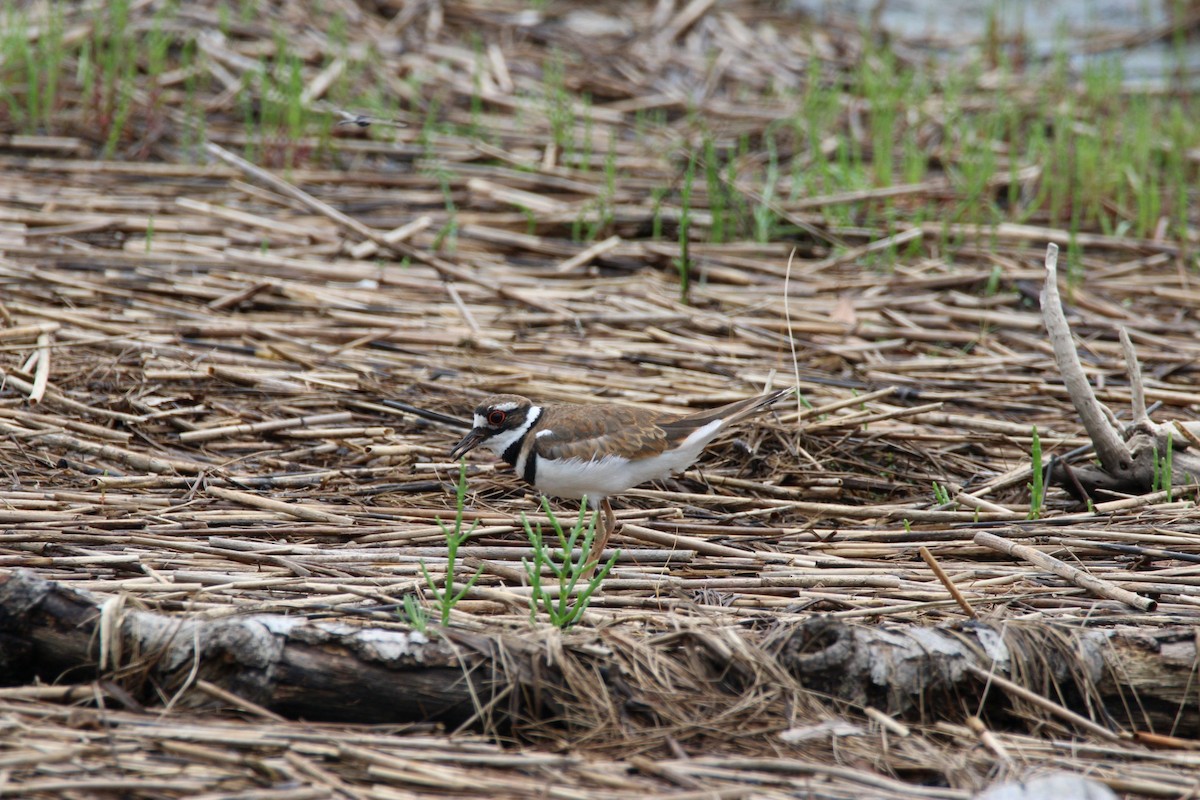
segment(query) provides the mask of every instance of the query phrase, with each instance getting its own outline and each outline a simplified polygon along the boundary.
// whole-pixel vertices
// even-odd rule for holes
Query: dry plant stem
[[[849,767],[809,760],[780,758],[751,758],[705,756],[685,762],[690,774],[712,780],[741,774],[745,780],[752,778],[757,783],[770,783],[774,774],[795,775],[809,780],[817,776],[822,783],[838,778],[849,779],[853,776],[859,791],[849,796],[876,797],[894,800],[909,798],[916,800],[969,800],[970,794],[964,791],[923,785],[917,793],[912,786],[894,778],[873,774],[866,775]]]
[[[60,405],[90,415],[117,420],[127,423],[137,423],[143,421],[142,417],[87,405],[73,400],[63,395],[52,388],[48,388],[44,393],[46,402]],[[32,394],[34,388],[32,383],[10,372],[0,369],[0,385],[10,385],[28,395]]]
[[[924,561],[962,609],[969,617],[973,618],[977,616],[976,612],[954,583],[946,573],[931,552],[924,546],[919,547],[919,553]]]
[[[203,679],[198,679],[195,683],[195,688],[222,701],[230,704],[236,708],[254,715],[279,722],[285,721],[286,718],[247,699],[239,696],[215,684]]]
[[[1094,445],[1103,468],[1111,475],[1118,476],[1128,473],[1132,465],[1133,456],[1108,418],[1082,368],[1070,329],[1063,312],[1057,284],[1057,268],[1058,246],[1052,243],[1047,245],[1044,282],[1040,300],[1043,318],[1061,374],[1073,404]]]
[[[875,241],[863,246],[852,248],[829,257],[811,267],[814,270],[824,270],[836,265],[855,261],[870,253],[884,250],[890,247],[899,246],[922,237],[924,233],[923,228],[910,228],[894,235]]]
[[[278,512],[300,519],[308,521],[350,526],[354,524],[354,518],[301,505],[281,501],[245,492],[213,486],[209,486],[204,490],[212,496],[255,508]]]
[[[998,504],[983,499],[975,495],[965,492],[959,492],[954,497],[955,502],[965,506],[987,512],[1005,514],[1012,514],[1016,517],[1022,517],[1026,516]]]
[[[697,779],[691,777],[680,771],[659,765],[656,760],[642,756],[634,755],[629,760],[630,765],[640,772],[646,774],[660,777],[679,787],[695,791],[703,796],[704,783]],[[671,793],[673,798],[681,798],[684,793]]]
[[[156,473],[180,472],[197,473],[206,469],[207,465],[175,459],[167,459],[148,456],[141,453],[114,446],[90,442],[67,434],[41,431],[32,431],[0,421],[0,431],[11,433],[44,444],[54,447],[95,456],[126,464],[134,468]]]
[[[179,434],[180,441],[192,443],[248,434],[254,434],[296,428],[345,422],[349,421],[353,415],[349,412],[336,412],[303,417],[267,420],[262,422],[222,426],[183,432]]]
[[[848,397],[809,409],[802,406],[798,414],[799,419],[828,414],[846,407],[860,406],[893,395],[897,392],[897,387],[891,386],[885,388],[855,396]],[[798,386],[800,380],[798,372],[795,377]]]
[[[874,587],[900,589],[900,580],[894,576],[884,575],[827,575],[823,572],[812,575],[786,575],[737,578],[683,579],[679,578],[645,579],[607,578],[604,584],[606,591],[625,590],[660,591],[669,587],[691,590],[699,589],[730,590],[789,589],[835,587]],[[519,594],[528,594],[527,587],[514,587],[510,591]],[[546,587],[547,592],[555,587]],[[582,591],[582,586],[575,591]]]
[[[50,371],[51,344],[49,333],[41,333],[37,340],[37,364],[32,389],[29,395],[29,404],[37,404],[41,402],[47,388]]]
[[[1125,737],[1106,728],[1081,715],[1066,708],[1026,688],[995,673],[973,664],[965,664],[965,668],[979,677],[995,684],[1010,694],[1035,705],[1062,719],[1066,720],[1099,737],[1111,741],[1120,741]]]
[[[1146,731],[1135,731],[1133,735],[1136,740],[1151,747],[1174,750],[1187,750],[1196,751],[1200,750],[1200,742],[1167,735],[1153,733]]]
[[[0,328],[0,342],[16,339],[24,339],[32,337],[38,337],[42,334],[47,334],[52,333],[60,329],[61,324],[56,322],[46,322],[17,326],[9,328]]]
[[[901,723],[879,709],[871,706],[864,707],[864,714],[897,736],[906,737],[910,736],[912,732],[908,726]]]
[[[391,244],[401,243],[433,225],[433,219],[426,215],[422,215],[408,223],[383,234],[383,238]],[[376,254],[380,249],[373,241],[367,240],[355,245],[350,252],[353,257],[359,259],[366,259]]]
[[[793,333],[790,310],[790,298],[789,293],[792,268],[795,256],[794,246],[789,253],[785,272],[783,288],[784,300],[783,305],[785,325],[793,369],[794,386],[796,387],[797,419],[803,418],[806,410],[803,404],[800,389],[801,384],[800,380],[799,363],[797,355],[796,341]],[[815,459],[809,458],[809,460],[815,463]]]
[[[1178,498],[1188,492],[1195,493],[1198,487],[1179,486],[1170,491],[1163,490],[1107,502],[1094,504],[1093,509],[1096,514],[1108,514],[1113,512],[1132,509],[1161,503],[1167,499],[1168,495]]]
[[[622,241],[619,236],[613,235],[590,246],[564,261],[555,268],[555,272],[559,274],[568,273],[589,263],[600,256],[619,246]]]
[[[1001,760],[1005,767],[1012,768],[1013,761],[1007,750],[993,732],[989,730],[981,719],[976,716],[969,716],[965,721],[967,726],[979,739],[984,746]]]
[[[1123,544],[1084,539],[1057,537],[1050,537],[1049,542],[1069,547],[1082,548],[1096,548],[1148,557],[1171,559],[1176,559],[1192,563],[1200,563],[1200,555],[1154,547],[1149,547],[1133,544]]]
[[[133,435],[126,431],[120,431],[52,414],[45,414],[30,412],[7,408],[0,408],[0,417],[14,419],[24,424],[28,427],[39,426],[51,426],[58,428],[70,430],[96,438],[100,438],[120,442],[128,442]]]
[[[675,545],[681,550],[691,550],[704,555],[740,558],[753,558],[758,555],[752,551],[738,549],[714,543],[695,537],[680,535],[654,530],[630,523],[625,523],[622,527],[622,534],[640,540],[659,545]]]
[[[922,223],[922,229],[933,236],[958,236],[991,242],[1007,240],[1057,241],[1066,244],[1071,242],[1081,247],[1109,248],[1130,251],[1152,251],[1178,254],[1182,251],[1180,245],[1165,239],[1140,239],[1129,236],[1118,236],[1094,233],[1075,233],[1067,230],[1034,225],[1007,222],[984,225],[959,223],[945,225],[938,223]]]
[[[299,201],[313,210],[327,217],[343,228],[350,231],[367,240],[382,240],[383,236],[324,202],[286,181],[232,153],[220,146],[210,142],[205,145],[205,150],[212,155],[280,193]],[[390,244],[384,240],[375,242],[386,247]]]
[[[1031,547],[1015,543],[992,534],[981,532],[974,536],[975,543],[1022,559],[1038,567],[1049,571],[1098,596],[1117,601],[1141,611],[1152,611],[1158,606],[1156,601],[1121,588],[1071,566],[1060,560]]]
[[[302,775],[314,781],[317,785],[308,788],[313,791],[314,798],[321,796],[328,797],[331,792],[334,796],[341,795],[356,800],[366,800],[367,796],[364,792],[358,791],[331,772],[318,766],[314,759],[292,750],[283,753],[286,762]],[[196,800],[218,800],[218,798],[205,798],[201,797]],[[298,797],[294,800],[302,800]]]
[[[389,241],[384,234],[378,232],[298,188],[215,144],[210,142],[205,145],[207,152],[281,193],[300,201],[313,210],[327,217],[343,228],[364,239],[372,241],[379,247],[419,261],[432,267],[445,277],[473,284],[490,290],[502,297],[518,301],[543,311],[567,318],[570,316],[559,309],[543,302],[528,298],[519,293],[495,284],[443,259],[431,256],[423,250],[411,247],[399,241]]]
[[[175,199],[176,204],[188,210],[257,228],[276,234],[285,233],[291,236],[307,238],[317,236],[330,240],[329,232],[289,223],[211,203],[204,202],[184,197]],[[207,307],[215,311],[231,307],[270,286],[270,283],[258,283],[208,302]]]
[[[849,415],[842,417],[837,417],[807,426],[807,430],[811,432],[831,428],[847,426],[862,426],[872,423],[886,420],[919,415],[939,410],[944,404],[939,401],[909,408],[871,414]]]
[[[1175,431],[1184,441],[1188,442],[1190,446],[1200,450],[1200,437],[1186,423],[1180,420],[1173,420],[1172,422]]]

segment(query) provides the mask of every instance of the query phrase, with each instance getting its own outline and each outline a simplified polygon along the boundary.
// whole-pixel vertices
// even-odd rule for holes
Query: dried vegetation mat
[[[1193,488],[1171,472],[1171,452],[1200,442],[1185,424],[1198,410],[1196,127],[1172,122],[1194,97],[1181,90],[1142,94],[1056,66],[929,65],[915,48],[880,49],[855,29],[754,3],[334,3],[233,8],[139,2],[7,10],[0,172],[0,679],[0,796],[81,798],[733,797],[966,798],[995,781],[1055,769],[1089,775],[1128,797],[1189,797],[1200,781],[1200,696],[1195,627],[1200,615],[1200,535]],[[696,470],[618,497],[617,561],[578,625],[561,632],[530,612],[521,514],[542,519],[536,496],[510,472],[472,455],[457,575],[445,575],[457,466],[446,455],[480,396],[512,391],[547,401],[620,402],[687,411],[798,383],[800,395],[715,443]],[[1058,282],[1082,381],[1119,420],[1139,392],[1174,434],[1142,492],[1082,491],[1068,464],[1094,457],[1039,307],[1048,241],[1065,248]],[[409,627],[403,601],[479,572],[445,626]],[[1185,9],[1163,35],[1186,41],[1197,19]],[[1119,330],[1136,346],[1142,375],[1132,383]]]

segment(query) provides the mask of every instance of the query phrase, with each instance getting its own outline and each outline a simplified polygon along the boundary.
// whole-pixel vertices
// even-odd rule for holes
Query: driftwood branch
[[[1045,263],[1045,280],[1040,299],[1043,318],[1053,349],[1056,362],[1073,404],[1093,444],[1104,469],[1113,476],[1127,474],[1132,467],[1133,456],[1118,432],[1110,423],[1083,370],[1062,305],[1057,284],[1057,268],[1058,246],[1051,242],[1047,247]]]
[[[1130,382],[1133,415],[1131,423],[1119,431],[1115,424],[1116,415],[1099,402],[1083,370],[1057,288],[1057,245],[1051,243],[1047,247],[1041,305],[1043,320],[1053,348],[1055,360],[1071,400],[1093,445],[1101,466],[1084,465],[1072,467],[1056,461],[1051,479],[1082,500],[1086,497],[1096,498],[1100,492],[1142,494],[1155,488],[1155,477],[1160,474],[1155,461],[1169,449],[1173,451],[1171,482],[1180,485],[1200,481],[1200,458],[1185,450],[1191,437],[1185,435],[1180,442],[1171,436],[1175,426],[1155,425],[1148,415],[1141,369],[1132,341],[1123,327],[1119,333]]]
[[[1143,383],[1140,363],[1134,346],[1126,328],[1122,326],[1119,330],[1120,341],[1130,381],[1132,416],[1134,425],[1150,425],[1151,421],[1148,414]]]

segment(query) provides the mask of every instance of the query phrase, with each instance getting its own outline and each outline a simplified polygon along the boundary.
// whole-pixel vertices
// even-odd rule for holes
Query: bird
[[[736,422],[761,411],[793,391],[790,387],[687,415],[665,414],[651,409],[614,404],[537,404],[525,396],[501,393],[484,398],[474,410],[471,428],[449,454],[456,460],[479,446],[489,449],[513,467],[514,471],[541,494],[566,499],[587,498],[586,503],[603,511],[603,523],[584,564],[596,564],[615,527],[615,517],[608,498],[648,481],[661,479],[690,467],[713,439]]]

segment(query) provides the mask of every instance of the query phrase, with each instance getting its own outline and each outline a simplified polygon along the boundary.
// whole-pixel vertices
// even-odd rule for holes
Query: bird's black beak
[[[456,460],[479,445],[484,439],[486,435],[485,429],[479,428],[472,428],[464,437],[450,452],[450,457]]]

